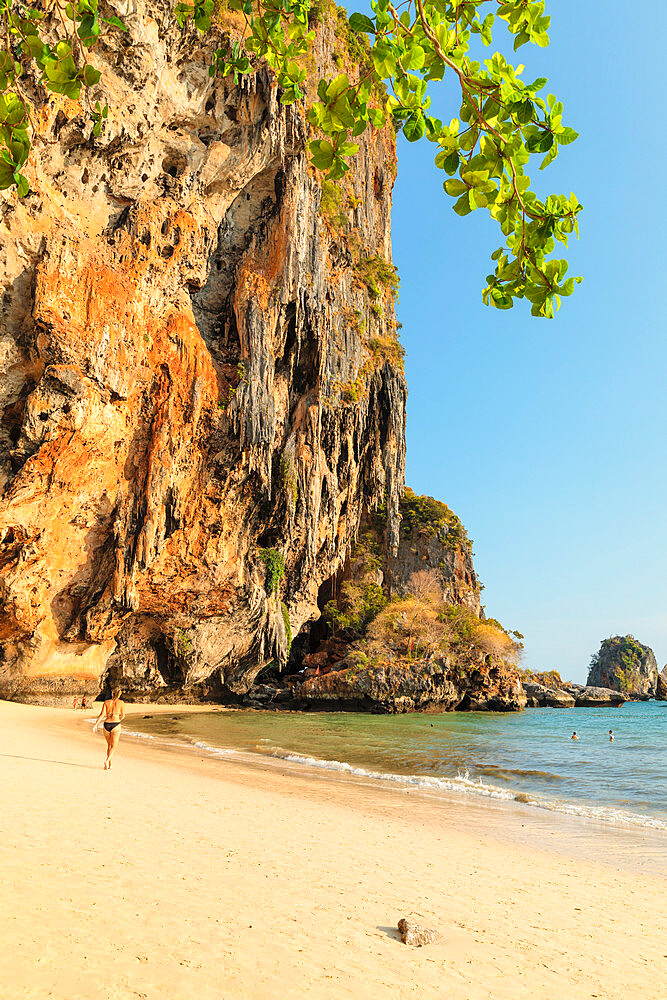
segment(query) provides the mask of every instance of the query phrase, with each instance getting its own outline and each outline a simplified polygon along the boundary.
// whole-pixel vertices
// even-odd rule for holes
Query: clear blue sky
[[[667,496],[667,464],[665,452],[667,342],[665,338],[665,171],[667,162],[663,75],[667,12],[663,4],[652,5],[649,17],[616,0],[603,4],[551,0],[551,48],[524,46],[515,57],[526,65],[525,80],[548,75],[547,92],[554,92],[565,104],[564,121],[582,134],[538,180],[538,192],[575,191],[584,206],[581,239],[570,246],[571,273],[585,278],[552,321],[532,319],[522,302],[505,313],[482,306],[481,293],[491,252],[499,243],[496,227],[481,210],[460,220],[441,187],[446,175],[434,168],[431,143],[401,144],[393,214],[393,251],[402,282],[398,312],[407,353],[408,401],[408,485],[446,501],[463,520],[472,538],[487,613],[525,634],[525,665],[538,669],[555,668],[574,680],[585,680],[589,659],[604,636],[629,632],[654,648],[660,667],[667,661],[667,525],[663,510]],[[459,110],[444,93],[432,107],[446,121]]]

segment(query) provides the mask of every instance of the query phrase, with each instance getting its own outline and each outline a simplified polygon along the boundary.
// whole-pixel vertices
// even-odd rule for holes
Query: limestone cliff
[[[646,700],[655,696],[658,674],[657,664],[654,652],[648,647],[640,643],[632,636],[616,636],[603,640],[599,650],[592,659],[588,677],[587,685],[608,688],[622,693],[628,700]]]
[[[391,129],[364,133],[354,169],[334,192],[312,173],[305,153],[308,131],[302,106],[283,106],[269,74],[264,69],[240,84],[209,78],[201,37],[174,24],[171,0],[112,2],[130,30],[94,50],[111,111],[102,138],[95,140],[81,105],[30,86],[38,134],[29,168],[31,192],[22,202],[6,192],[0,197],[0,271],[3,291],[0,344],[0,695],[36,699],[88,690],[120,676],[128,697],[209,696],[246,691],[267,661],[287,662],[290,635],[318,614],[318,591],[345,565],[363,513],[384,505],[388,550],[395,550],[404,466],[405,387],[393,313],[390,220],[395,153]],[[335,72],[332,57],[348,58],[331,21],[317,25],[314,74]],[[280,581],[280,595],[266,593],[269,569]]]

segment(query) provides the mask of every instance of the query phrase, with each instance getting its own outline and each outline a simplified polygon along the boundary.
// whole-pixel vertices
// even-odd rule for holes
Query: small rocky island
[[[654,651],[630,635],[610,637],[602,641],[599,651],[592,657],[586,686],[563,680],[557,671],[535,673],[523,671],[523,684],[529,707],[575,707],[618,706],[627,701],[667,700],[667,666],[659,674]]]
[[[656,696],[658,677],[658,668],[655,655],[652,649],[642,644],[631,635],[621,636],[617,635],[603,640],[599,650],[592,658],[588,678],[588,684],[606,687],[622,693],[629,700],[647,700]]]

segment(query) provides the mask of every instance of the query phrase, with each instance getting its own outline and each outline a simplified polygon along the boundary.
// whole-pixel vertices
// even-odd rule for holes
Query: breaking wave
[[[545,798],[519,789],[505,788],[483,781],[482,777],[473,778],[467,770],[461,771],[454,777],[393,773],[356,766],[344,761],[324,759],[297,753],[288,749],[271,745],[265,740],[255,746],[255,752],[221,747],[180,733],[178,740],[166,739],[143,732],[127,730],[128,735],[166,745],[187,748],[217,758],[253,761],[259,756],[281,761],[308,769],[336,772],[366,781],[392,784],[398,788],[419,790],[432,793],[450,793],[508,802],[517,802],[535,808],[618,826],[667,831],[667,823],[659,818],[607,806],[580,803],[554,798]]]
[[[400,785],[432,791],[454,792],[505,801],[518,801],[538,808],[569,815],[578,816],[602,822],[667,831],[667,823],[655,817],[629,812],[611,807],[579,804],[559,799],[547,799],[521,791],[498,787],[484,782],[481,777],[473,779],[467,770],[452,778],[421,775],[406,775],[369,770],[336,760],[326,760],[300,755],[275,746],[271,751],[271,756],[309,767],[342,772],[359,778],[396,783]]]

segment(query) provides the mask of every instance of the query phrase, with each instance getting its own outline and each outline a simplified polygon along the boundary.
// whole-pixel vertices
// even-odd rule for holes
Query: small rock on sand
[[[431,943],[437,939],[437,931],[427,928],[402,918],[398,923],[398,927],[403,943],[416,947],[422,946]]]

